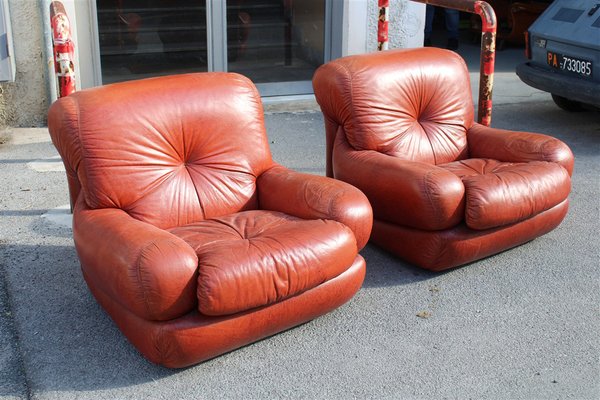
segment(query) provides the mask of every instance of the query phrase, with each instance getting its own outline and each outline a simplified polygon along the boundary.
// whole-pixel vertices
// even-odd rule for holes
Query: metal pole
[[[54,64],[53,48],[52,41],[52,34],[50,12],[50,6],[51,0],[39,0],[39,4],[41,9],[43,24],[44,49],[47,79],[49,94],[49,103],[53,102],[58,98]]]
[[[389,46],[388,28],[389,22],[389,0],[378,0],[379,11],[378,22],[378,45],[377,47],[378,51],[388,50]]]
[[[72,34],[70,21],[65,8],[61,1],[51,1],[49,8],[51,27],[54,62],[55,73],[58,81],[58,97],[63,97],[68,95],[76,90],[75,78],[75,45]]]
[[[480,75],[479,88],[478,111],[478,122],[487,127],[491,124],[493,82],[494,75],[495,53],[495,44],[497,24],[495,14],[493,9],[486,1],[472,0],[411,0],[416,2],[478,14],[481,18],[482,22],[481,52],[480,61]]]
[[[482,28],[480,66],[479,100],[478,105],[478,122],[486,126],[490,126],[491,122],[492,106],[492,97],[495,61],[496,23],[496,17],[492,7],[488,3],[481,1],[475,1],[475,10],[482,20]]]

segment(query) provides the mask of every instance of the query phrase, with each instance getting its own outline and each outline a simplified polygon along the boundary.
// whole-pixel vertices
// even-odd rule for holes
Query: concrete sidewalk
[[[364,286],[354,299],[336,311],[301,326],[184,370],[170,370],[150,364],[130,345],[91,296],[81,276],[69,226],[58,224],[67,211],[47,212],[68,203],[66,179],[45,129],[12,130],[0,139],[0,311],[0,397],[10,399],[139,399],[230,398],[235,399],[298,398],[317,399],[407,398],[546,399],[550,398],[597,399],[600,395],[600,289],[599,285],[600,179],[600,112],[569,113],[557,109],[548,95],[521,85],[509,64],[503,66],[500,52],[492,126],[553,134],[570,145],[576,156],[570,213],[555,231],[517,248],[445,273],[432,273],[412,267],[369,244],[362,252],[368,263]],[[315,174],[324,174],[324,135],[322,115],[317,111],[267,113],[265,118],[274,159],[291,168]],[[424,310],[431,315],[427,318],[418,317]]]

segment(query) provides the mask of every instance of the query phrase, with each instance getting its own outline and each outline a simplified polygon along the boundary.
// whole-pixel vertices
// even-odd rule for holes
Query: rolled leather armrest
[[[279,165],[276,165],[263,173],[257,180],[259,203],[261,209],[276,211],[306,219],[326,219],[338,221],[352,230],[356,238],[358,250],[362,249],[368,241],[372,227],[372,210],[368,200],[361,191],[346,183],[325,177],[296,172]]]
[[[345,140],[343,134],[338,134],[334,150],[333,161],[335,177],[356,186],[365,193],[372,205],[376,219],[424,230],[441,230],[456,226],[464,217],[464,186],[460,178],[452,173],[436,166],[425,163],[399,159],[376,151],[352,149]]]
[[[198,260],[195,251],[184,241],[168,232],[147,223],[135,219],[121,209],[88,209],[80,195],[73,217],[73,228],[74,240],[84,273],[89,284],[100,290],[127,309],[138,316],[148,320],[168,320],[185,314],[195,308],[197,303],[196,293]]]
[[[475,123],[466,134],[471,158],[486,158],[506,162],[519,162],[542,161],[554,162],[562,165],[572,176],[574,161],[574,157],[569,147],[563,142],[551,136],[536,133],[512,131],[492,128]]]

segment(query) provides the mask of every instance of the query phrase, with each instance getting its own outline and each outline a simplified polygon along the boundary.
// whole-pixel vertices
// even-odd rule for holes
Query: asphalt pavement
[[[547,133],[567,142],[576,156],[570,211],[563,223],[551,233],[503,253],[442,273],[427,272],[412,266],[369,244],[361,253],[367,261],[367,275],[362,289],[348,304],[313,321],[190,368],[171,370],[150,364],[127,341],[90,294],[81,275],[68,224],[66,177],[45,128],[11,129],[0,136],[0,290],[0,399],[267,399],[276,398],[311,399],[470,399],[600,399],[600,289],[599,285],[600,181],[600,112],[568,113],[557,108],[548,94],[526,87],[513,72],[523,50],[508,49],[498,55],[492,127]],[[296,170],[323,175],[325,149],[323,119],[312,102],[299,107],[287,104],[286,112],[269,105],[265,118],[273,156],[280,163]],[[477,48],[465,46],[461,51],[469,60],[477,56]],[[470,63],[475,86],[478,78],[476,63]]]

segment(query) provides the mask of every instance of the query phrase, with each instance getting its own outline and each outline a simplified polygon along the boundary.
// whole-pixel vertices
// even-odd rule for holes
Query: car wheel
[[[556,105],[562,109],[570,112],[574,112],[583,111],[584,109],[581,103],[576,101],[570,100],[564,97],[553,94],[552,93],[552,98]]]

